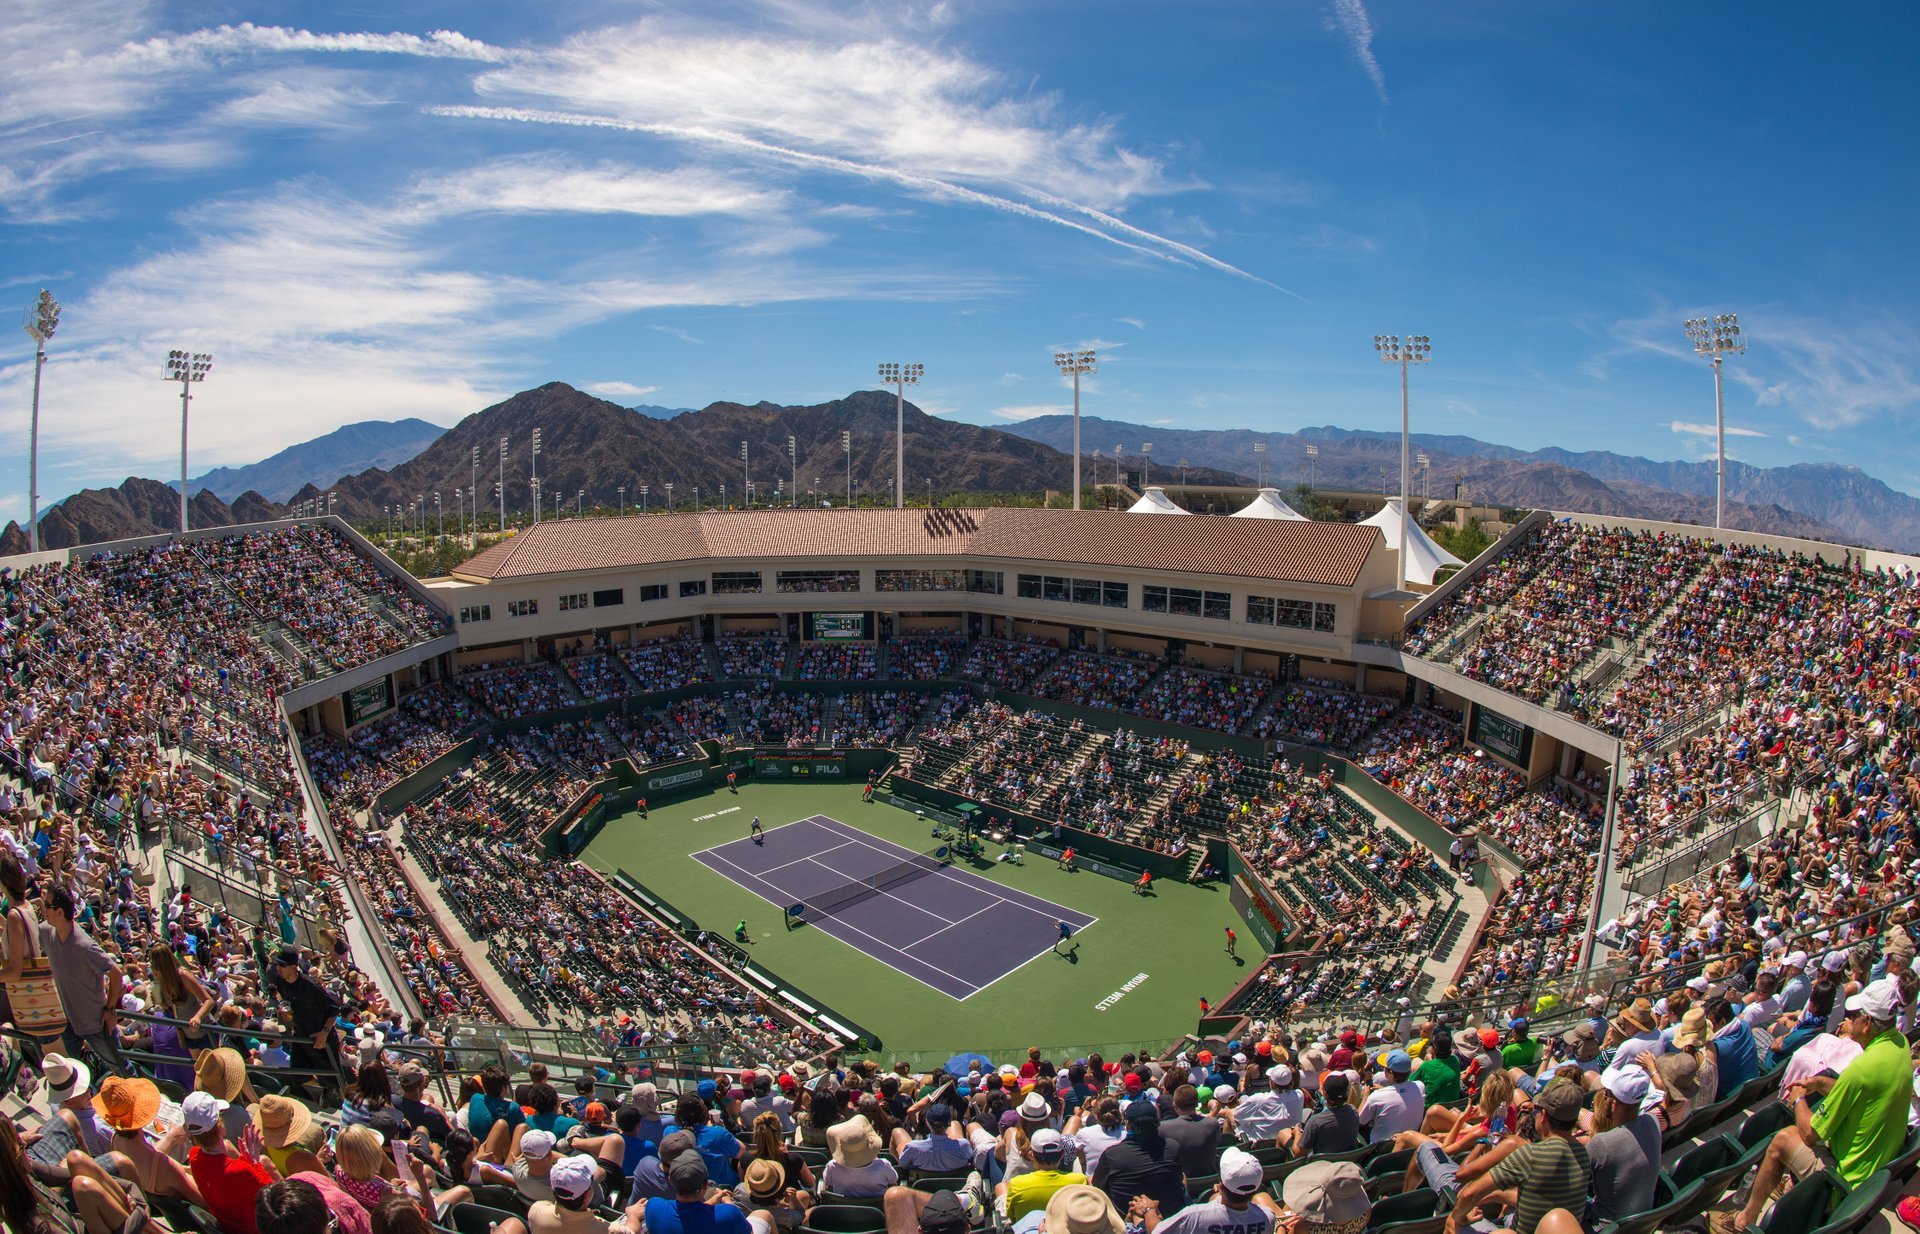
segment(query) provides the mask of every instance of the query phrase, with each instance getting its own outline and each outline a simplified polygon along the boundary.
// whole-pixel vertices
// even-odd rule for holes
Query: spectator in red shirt
[[[279,1173],[267,1156],[256,1129],[249,1124],[236,1147],[228,1143],[219,1115],[228,1104],[203,1091],[187,1095],[182,1107],[183,1124],[192,1145],[188,1159],[189,1170],[210,1212],[214,1215],[223,1234],[259,1234],[256,1215],[256,1198],[261,1190],[279,1181]],[[229,1151],[237,1147],[238,1156]]]

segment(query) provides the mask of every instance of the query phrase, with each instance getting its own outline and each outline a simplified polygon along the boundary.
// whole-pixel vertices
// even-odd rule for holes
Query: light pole
[[[1431,362],[1430,335],[1376,335],[1373,341],[1382,363],[1398,364],[1402,370],[1402,416],[1400,486],[1401,508],[1400,512],[1401,536],[1398,557],[1398,591],[1406,591],[1406,567],[1409,554],[1410,448],[1408,397],[1408,373],[1411,365]]]
[[[904,388],[908,385],[919,384],[924,374],[924,366],[920,364],[880,363],[877,368],[882,383],[894,385],[896,389],[896,465],[893,485],[896,508],[904,508]]]
[[[624,518],[624,499],[627,486],[622,485],[618,487],[619,499],[619,508],[620,516]]]
[[[851,431],[843,429],[841,434],[843,450],[845,456],[847,488],[846,505],[851,508],[853,491],[851,471]]]
[[[184,536],[189,529],[187,472],[188,458],[188,417],[192,384],[204,381],[213,359],[210,353],[190,353],[179,349],[168,352],[164,380],[180,382],[182,405],[180,524],[180,533]]]
[[[699,486],[695,483],[692,487],[693,500],[695,513],[702,512],[700,496]]]
[[[583,514],[584,490],[579,490],[576,497],[576,516],[579,517]]]
[[[463,489],[456,487],[454,494],[456,501],[456,539],[464,540],[466,536],[465,520],[466,520],[468,496]]]
[[[1150,455],[1153,443],[1146,443],[1142,445],[1143,463],[1143,472],[1142,485],[1143,491],[1150,486]]]
[[[723,510],[727,507],[726,486],[724,482],[720,486],[720,491],[721,499],[720,506]]]
[[[749,447],[748,442],[743,440],[740,447],[740,457],[743,463],[743,498],[750,509],[752,501]]]
[[[435,491],[434,497],[436,512],[438,520],[438,539],[444,543],[445,537],[444,514],[440,491]]]
[[[1736,313],[1727,313],[1708,318],[1688,319],[1684,326],[1687,336],[1697,353],[1710,359],[1713,371],[1715,388],[1717,452],[1716,508],[1715,528],[1723,528],[1725,485],[1725,425],[1722,374],[1722,362],[1725,355],[1742,353],[1745,348]]]
[[[1309,462],[1310,471],[1309,480],[1309,489],[1315,488],[1317,480],[1317,458],[1319,454],[1319,448],[1317,444],[1308,444],[1304,449]]]
[[[647,513],[648,496],[650,492],[650,485],[643,484],[638,487],[638,493],[642,497],[643,515]]]
[[[1430,458],[1425,452],[1421,452],[1416,455],[1416,462],[1422,472],[1423,488],[1423,511],[1430,502]]]
[[[1257,488],[1264,488],[1264,455],[1266,451],[1266,443],[1262,441],[1256,441],[1253,446],[1253,451],[1256,457],[1257,469]]]
[[[1182,457],[1179,461],[1182,478],[1181,482],[1183,489],[1187,486],[1187,474],[1189,466],[1189,461],[1186,457]]]
[[[23,329],[35,343],[35,356],[30,433],[29,496],[30,505],[28,531],[30,552],[39,552],[38,528],[37,445],[41,374],[45,361],[45,344],[53,335],[58,325],[60,309],[49,290],[42,289],[34,306],[27,311]]]
[[[1081,510],[1081,490],[1080,375],[1097,372],[1097,352],[1091,348],[1077,351],[1055,353],[1054,360],[1062,373],[1071,376],[1073,389],[1073,510]]]
[[[792,491],[790,495],[790,508],[797,508],[797,494],[798,490],[797,475],[797,443],[794,435],[789,434],[787,438],[787,446],[790,458],[790,465],[792,480]]]
[[[1123,445],[1116,444],[1114,448],[1114,457],[1116,465],[1116,469],[1115,473],[1116,477],[1115,482],[1116,489],[1120,488],[1122,477],[1122,457]]]
[[[504,478],[504,468],[508,452],[509,438],[504,435],[499,438],[499,460],[500,474],[496,486],[496,494],[499,498],[500,508],[500,534],[504,537],[505,529]]]
[[[478,506],[477,472],[479,453],[479,449],[476,444],[471,451],[470,485],[467,491],[467,501],[473,505],[473,531],[477,541],[478,519]]]
[[[530,473],[530,482],[533,498],[533,521],[536,526],[539,521],[541,510],[541,502],[539,494],[538,461],[542,446],[541,429],[536,426],[532,432],[532,439]]]
[[[668,503],[668,512],[671,513],[674,507],[673,502],[673,495],[674,482],[665,482],[664,487],[666,492]],[[643,506],[644,504],[644,487],[643,489]]]

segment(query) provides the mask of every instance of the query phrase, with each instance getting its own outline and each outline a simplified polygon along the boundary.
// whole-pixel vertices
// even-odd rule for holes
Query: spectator
[[[1906,1139],[1914,1081],[1908,1043],[1894,1022],[1904,1000],[1897,977],[1881,978],[1846,1000],[1843,1030],[1864,1049],[1834,1080],[1815,1075],[1800,1083],[1793,1095],[1794,1123],[1772,1137],[1745,1203],[1739,1209],[1713,1214],[1714,1231],[1743,1231],[1755,1221],[1785,1174],[1799,1180],[1820,1169],[1832,1169],[1855,1188],[1899,1153]],[[1823,1091],[1826,1095],[1817,1112],[1810,1108],[1806,1097]]]
[[[1517,1191],[1513,1228],[1516,1234],[1534,1234],[1544,1214],[1557,1207],[1575,1211],[1583,1209],[1592,1179],[1592,1166],[1585,1146],[1574,1138],[1584,1103],[1584,1091],[1573,1081],[1556,1077],[1535,1098],[1537,1139],[1508,1154],[1489,1170],[1461,1187],[1448,1226],[1464,1228],[1485,1199],[1499,1189]]]
[[[1143,1223],[1149,1234],[1270,1234],[1279,1211],[1275,1202],[1261,1191],[1263,1168],[1254,1156],[1237,1148],[1229,1148],[1221,1155],[1218,1165],[1219,1180],[1208,1198],[1190,1204],[1176,1214],[1162,1220],[1152,1199],[1140,1200]]]
[[[707,1103],[695,1094],[681,1097],[677,1104],[675,1117],[679,1125],[691,1131],[711,1181],[717,1185],[730,1188],[739,1181],[737,1165],[742,1145],[725,1127],[711,1121]]]
[[[39,938],[40,950],[50,963],[66,1018],[65,1037],[73,1054],[84,1043],[104,1063],[117,1070],[126,1066],[118,1045],[118,1013],[125,988],[124,971],[75,920],[77,904],[73,892],[66,886],[53,886],[43,898]]]
[[[1126,1108],[1127,1139],[1104,1150],[1090,1182],[1108,1196],[1117,1210],[1127,1211],[1135,1197],[1142,1196],[1157,1202],[1161,1214],[1170,1216],[1184,1206],[1187,1199],[1177,1146],[1161,1135],[1159,1112],[1153,1101],[1138,1100]]]
[[[254,1219],[260,1234],[327,1234],[336,1229],[343,1234],[371,1234],[372,1226],[368,1213],[327,1180],[317,1175],[302,1175],[277,1181],[258,1190],[254,1199]]]
[[[966,1138],[956,1134],[951,1109],[941,1101],[927,1106],[921,1114],[927,1134],[913,1139],[905,1126],[895,1126],[891,1132],[893,1152],[901,1168],[910,1171],[944,1173],[964,1169],[972,1158],[973,1148]]]
[[[1603,1073],[1601,1087],[1594,1093],[1592,1134],[1586,1146],[1592,1170],[1594,1218],[1598,1223],[1621,1220],[1652,1208],[1661,1165],[1662,1127],[1652,1111],[1643,1107],[1650,1090],[1650,1075],[1658,1075],[1660,1061],[1643,1053],[1628,1067]]]
[[[1304,1101],[1294,1069],[1285,1063],[1275,1065],[1265,1073],[1265,1084],[1249,1081],[1247,1093],[1226,1113],[1226,1122],[1247,1144],[1272,1144],[1282,1132],[1300,1125],[1305,1120]]]
[[[1283,1182],[1282,1191],[1287,1207],[1297,1217],[1290,1234],[1358,1234],[1367,1227],[1371,1212],[1365,1180],[1359,1167],[1351,1162],[1313,1162],[1290,1173]]]
[[[1064,1168],[1070,1144],[1060,1133],[1049,1128],[1043,1128],[1032,1133],[1028,1147],[1033,1167],[998,1183],[996,1189],[1003,1201],[1006,1220],[1016,1223],[1030,1213],[1044,1210],[1054,1194],[1066,1186],[1087,1184],[1086,1175]]]
[[[1197,1089],[1191,1084],[1183,1084],[1175,1089],[1171,1098],[1175,1116],[1161,1123],[1161,1134],[1175,1145],[1179,1152],[1181,1169],[1189,1176],[1203,1176],[1215,1173],[1218,1160],[1221,1125],[1218,1119],[1198,1114],[1199,1098]]]
[[[555,1161],[547,1177],[552,1198],[536,1201],[529,1206],[526,1222],[530,1234],[607,1234],[613,1223],[593,1212],[592,1199],[597,1189],[597,1174],[593,1161],[585,1156],[568,1156]]]
[[[525,1123],[525,1115],[520,1106],[505,1096],[508,1080],[506,1073],[498,1064],[490,1064],[479,1073],[480,1089],[469,1101],[466,1113],[467,1130],[482,1144],[488,1141],[496,1123],[505,1122],[510,1135]]]
[[[1329,1071],[1320,1078],[1323,1108],[1307,1118],[1300,1128],[1281,1132],[1277,1143],[1291,1149],[1296,1157],[1344,1153],[1360,1147],[1363,1141],[1358,1112],[1350,1103],[1350,1082],[1345,1072]]]
[[[645,1234],[750,1234],[750,1226],[740,1208],[725,1200],[707,1203],[709,1178],[701,1156],[697,1151],[688,1150],[681,1153],[667,1165],[667,1180],[673,1191],[672,1199],[650,1198],[644,1201],[641,1227]]]
[[[340,1001],[300,966],[298,950],[284,946],[274,957],[274,972],[265,985],[288,1006],[291,1018],[291,1034],[300,1040],[290,1044],[295,1066],[329,1073],[336,1068],[336,1019],[341,1009]]]
[[[856,1115],[852,1118],[827,1128],[827,1138],[832,1156],[820,1175],[823,1194],[870,1197],[883,1196],[888,1188],[900,1181],[893,1164],[878,1158],[882,1140],[864,1115]]]
[[[237,1145],[229,1145],[220,1116],[226,1104],[206,1092],[189,1093],[182,1105],[182,1125],[191,1144],[187,1163],[194,1182],[224,1234],[258,1234],[255,1200],[261,1190],[279,1181],[279,1172],[265,1154],[258,1132],[250,1127]]]
[[[1398,1133],[1419,1130],[1425,1115],[1425,1096],[1422,1087],[1409,1079],[1413,1063],[1405,1050],[1395,1049],[1387,1054],[1383,1063],[1387,1081],[1368,1092],[1357,1114],[1358,1123],[1369,1130],[1369,1142],[1376,1143],[1392,1141]]]
[[[1425,1060],[1410,1078],[1421,1085],[1426,1103],[1430,1105],[1456,1107],[1464,1101],[1464,1090],[1461,1077],[1465,1069],[1465,1061],[1455,1051],[1453,1034],[1450,1028],[1441,1025],[1428,1037]]]

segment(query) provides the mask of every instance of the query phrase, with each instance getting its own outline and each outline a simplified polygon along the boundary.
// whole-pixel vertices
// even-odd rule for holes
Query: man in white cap
[[[1780,994],[1782,1013],[1798,1013],[1804,1008],[1811,992],[1811,984],[1807,975],[1809,956],[1805,951],[1793,950],[1782,960],[1783,982]]]
[[[1261,1191],[1262,1165],[1255,1157],[1239,1148],[1228,1148],[1219,1159],[1219,1180],[1209,1197],[1190,1204],[1174,1215],[1161,1219],[1157,1203],[1144,1195],[1135,1202],[1134,1212],[1147,1231],[1162,1234],[1269,1234],[1280,1211],[1273,1198]]]
[[[1305,1117],[1303,1096],[1298,1087],[1296,1074],[1292,1066],[1282,1063],[1269,1068],[1263,1080],[1251,1083],[1249,1091],[1223,1115],[1230,1132],[1236,1132],[1249,1144],[1271,1145],[1282,1130],[1302,1124]]]
[[[188,1094],[182,1104],[182,1124],[192,1146],[188,1155],[188,1168],[208,1210],[214,1215],[223,1234],[258,1234],[255,1199],[260,1190],[280,1180],[280,1173],[266,1153],[257,1130],[250,1124],[236,1147],[225,1136],[221,1116],[228,1103],[200,1090]]]
[[[1785,1173],[1802,1180],[1818,1169],[1834,1169],[1849,1187],[1857,1187],[1900,1152],[1906,1139],[1913,1071],[1907,1040],[1894,1025],[1903,1001],[1897,976],[1876,980],[1845,1001],[1844,1032],[1864,1049],[1835,1079],[1814,1076],[1793,1087],[1794,1123],[1773,1135],[1743,1207],[1711,1214],[1711,1227],[1716,1234],[1743,1231],[1754,1222]],[[1827,1093],[1817,1113],[1808,1106],[1809,1094]]]
[[[1626,1067],[1604,1071],[1594,1101],[1594,1132],[1587,1144],[1592,1170],[1592,1187],[1599,1225],[1653,1208],[1661,1162],[1662,1130],[1653,1112],[1659,1101],[1647,1102],[1652,1090],[1651,1077],[1659,1072],[1653,1056],[1643,1054]]]

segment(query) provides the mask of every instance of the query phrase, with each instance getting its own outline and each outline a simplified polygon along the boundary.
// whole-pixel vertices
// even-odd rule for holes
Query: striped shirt
[[[1591,1162],[1585,1146],[1565,1136],[1554,1136],[1526,1145],[1497,1163],[1490,1175],[1498,1189],[1516,1188],[1518,1193],[1514,1226],[1515,1234],[1532,1234],[1546,1213],[1560,1207],[1578,1216],[1583,1213],[1592,1175]]]

